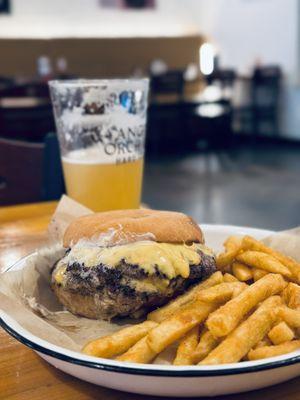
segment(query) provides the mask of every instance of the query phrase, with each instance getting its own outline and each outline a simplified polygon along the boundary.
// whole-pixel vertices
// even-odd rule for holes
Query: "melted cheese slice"
[[[179,275],[186,279],[190,273],[190,265],[196,265],[200,264],[201,258],[199,251],[212,256],[211,250],[201,244],[195,243],[189,246],[184,244],[159,243],[151,241],[142,241],[133,243],[106,248],[100,247],[94,247],[74,246],[64,259],[59,262],[54,277],[58,283],[62,283],[66,265],[70,265],[76,262],[82,264],[86,267],[93,267],[102,263],[110,267],[116,267],[123,259],[127,264],[136,265],[150,275],[155,275],[157,270],[164,274],[169,280]]]

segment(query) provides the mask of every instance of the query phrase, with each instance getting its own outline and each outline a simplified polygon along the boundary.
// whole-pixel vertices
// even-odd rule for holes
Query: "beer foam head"
[[[116,163],[116,157],[111,157],[111,155],[107,155],[104,151],[102,147],[96,145],[86,149],[81,149],[72,151],[68,153],[62,157],[63,162],[69,163],[82,164],[109,164]]]

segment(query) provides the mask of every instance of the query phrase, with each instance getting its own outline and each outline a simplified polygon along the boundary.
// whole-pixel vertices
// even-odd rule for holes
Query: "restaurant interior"
[[[147,400],[194,398],[228,400],[300,400],[300,0],[0,0],[0,400]]]
[[[7,0],[0,3],[0,206],[9,206],[58,200],[65,191],[56,131],[47,81],[55,79],[100,78],[131,78],[150,77],[150,88],[146,142],[146,155],[142,200],[148,207],[186,212],[202,223],[245,225],[279,230],[299,225],[300,149],[300,122],[298,109],[300,105],[299,5],[297,0],[264,0],[258,1],[236,0],[110,0]]]

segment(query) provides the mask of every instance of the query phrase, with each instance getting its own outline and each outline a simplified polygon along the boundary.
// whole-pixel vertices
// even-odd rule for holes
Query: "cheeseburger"
[[[109,320],[114,317],[138,317],[156,307],[161,306],[193,284],[205,279],[215,271],[215,258],[211,250],[204,245],[203,233],[197,224],[189,217],[181,213],[141,209],[134,210],[121,210],[94,214],[78,218],[71,223],[64,234],[63,242],[66,252],[64,257],[55,264],[52,274],[52,287],[60,302],[71,312],[88,318]]]

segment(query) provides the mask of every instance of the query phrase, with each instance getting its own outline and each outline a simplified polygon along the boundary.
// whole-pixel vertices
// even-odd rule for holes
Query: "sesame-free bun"
[[[88,238],[96,237],[115,229],[116,233],[113,239],[116,243],[121,238],[128,237],[128,241],[132,241],[132,235],[152,234],[152,238],[158,242],[175,243],[188,243],[197,242],[204,243],[202,231],[192,218],[182,213],[176,212],[152,210],[148,209],[134,209],[130,210],[119,210],[92,214],[75,219],[66,230],[63,240],[63,245],[67,248],[71,247],[83,238]]]

